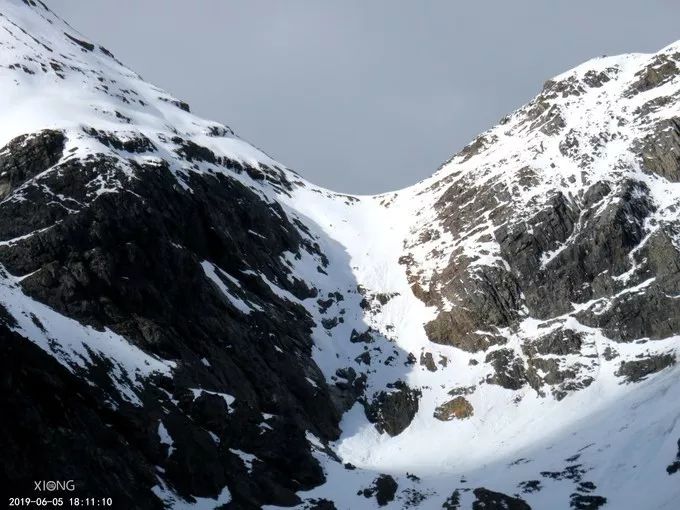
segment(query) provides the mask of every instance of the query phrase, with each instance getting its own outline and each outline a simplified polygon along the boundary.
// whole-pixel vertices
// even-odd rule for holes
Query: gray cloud
[[[505,114],[532,98],[546,79],[595,56],[636,51],[653,52],[679,38],[680,3],[674,1],[574,0],[560,2],[487,0],[478,2],[378,0],[348,0],[329,2],[314,0],[226,0],[222,1],[144,0],[48,0],[50,6],[82,33],[113,51],[122,61],[155,84],[188,101],[195,113],[229,124],[236,132],[312,181],[339,191],[370,193],[400,188],[431,174],[438,165]]]

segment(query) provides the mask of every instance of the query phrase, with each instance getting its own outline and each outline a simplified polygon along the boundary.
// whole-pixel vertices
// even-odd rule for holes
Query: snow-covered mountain
[[[115,508],[214,508],[401,509],[676,509],[680,502],[680,408],[673,397],[680,389],[677,361],[680,339],[680,43],[657,52],[596,59],[547,82],[539,95],[448,160],[432,177],[409,188],[377,196],[348,196],[317,187],[236,136],[229,127],[191,115],[188,106],[121,65],[109,51],[87,40],[37,0],[2,0],[0,7],[0,333],[0,473],[8,496],[36,496],[33,480],[75,480],[77,497],[111,497]]]

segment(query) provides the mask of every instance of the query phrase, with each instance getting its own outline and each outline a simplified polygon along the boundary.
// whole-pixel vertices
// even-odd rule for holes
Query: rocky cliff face
[[[33,479],[75,479],[81,495],[88,490],[112,496],[119,508],[159,508],[177,501],[205,498],[247,509],[270,503],[289,505],[300,501],[295,493],[324,483],[323,470],[311,455],[307,434],[327,441],[338,437],[341,410],[331,397],[327,383],[311,357],[313,320],[299,301],[317,298],[318,290],[292,273],[289,261],[306,254],[323,272],[324,257],[304,227],[264,194],[241,182],[267,181],[268,188],[287,194],[293,175],[277,168],[215,153],[171,126],[149,137],[135,125],[134,115],[149,115],[151,101],[130,86],[130,75],[100,71],[101,65],[119,66],[106,51],[81,40],[39,3],[21,7],[17,1],[3,13],[2,60],[17,60],[3,68],[4,77],[50,83],[65,89],[77,82],[101,97],[99,104],[87,106],[105,122],[64,125],[27,133],[7,141],[0,155],[0,224],[3,302],[0,306],[3,353],[3,415],[14,418],[2,422],[3,479],[16,487],[10,495],[31,494]],[[228,127],[199,126],[207,140],[231,136]],[[183,105],[153,91],[164,108],[184,116]],[[45,22],[53,26],[50,37],[42,32]],[[216,171],[192,172],[207,164]]]
[[[496,372],[488,381],[516,389],[528,384],[541,393],[550,390],[557,398],[590,385],[605,350],[613,357],[617,344],[670,338],[680,332],[680,302],[676,298],[680,265],[678,199],[674,186],[680,166],[675,77],[680,51],[674,46],[655,56],[599,59],[547,82],[538,97],[478,138],[444,166],[421,193],[436,197],[434,210],[412,231],[403,260],[416,294],[438,309],[435,319],[425,325],[430,340],[475,353],[483,351]],[[654,343],[635,356],[656,357]],[[606,345],[594,340],[599,336],[607,339]],[[572,354],[573,363],[563,359]]]
[[[655,54],[597,59],[550,81],[533,101],[469,144],[429,179],[399,192],[372,197],[343,196],[315,186],[235,136],[228,127],[193,116],[188,105],[140,79],[103,48],[83,38],[38,1],[5,0],[0,11],[0,115],[0,364],[0,435],[1,481],[10,496],[36,496],[33,480],[74,480],[80,497],[111,497],[115,508],[488,508],[672,508],[678,497],[678,414],[671,397],[678,389],[676,361],[680,344],[680,80],[677,44]]]
[[[179,495],[217,497],[231,478],[241,487],[248,502],[296,502],[295,491],[322,483],[324,475],[307,450],[307,430],[326,440],[337,438],[340,413],[331,400],[326,383],[311,359],[311,319],[302,306],[277,296],[258,275],[300,298],[316,297],[316,290],[291,276],[279,255],[304,251],[318,258],[318,250],[300,235],[279,206],[267,203],[240,183],[221,176],[188,176],[183,189],[165,165],[136,165],[130,179],[121,172],[118,161],[101,154],[60,163],[64,141],[64,133],[46,131],[10,142],[0,165],[10,177],[9,198],[0,204],[3,238],[16,239],[0,247],[7,285],[12,285],[10,275],[21,275],[22,310],[45,335],[52,353],[61,351],[49,325],[30,309],[31,299],[98,331],[110,331],[154,358],[173,361],[172,376],[151,374],[135,392],[138,398],[127,399],[114,387],[135,376],[123,365],[118,380],[110,374],[117,360],[93,351],[85,363],[68,353],[61,353],[67,366],[107,391],[97,396],[83,383],[78,390],[94,400],[107,400],[117,411],[111,432],[118,441],[141,445],[140,458],[130,464],[152,481],[160,468]],[[125,192],[94,195],[88,188],[103,173],[124,182]],[[122,447],[114,443],[102,452],[103,460],[87,474],[93,486],[109,475],[108,458]],[[266,471],[243,463],[239,450],[270,461]],[[38,411],[23,425],[43,432],[52,426]],[[80,435],[100,433],[101,424],[93,430],[67,429],[70,441],[88,443]],[[16,308],[4,310],[6,335],[16,327]],[[29,475],[38,458],[19,469],[10,462],[7,473]],[[5,451],[17,449],[17,458],[25,457],[10,433]],[[69,470],[67,453],[54,468],[65,476]],[[172,440],[171,450],[161,444],[164,429]],[[15,175],[41,176],[19,182]],[[25,225],[10,218],[27,219]],[[12,364],[25,365],[23,358]],[[133,506],[134,492],[127,503]]]

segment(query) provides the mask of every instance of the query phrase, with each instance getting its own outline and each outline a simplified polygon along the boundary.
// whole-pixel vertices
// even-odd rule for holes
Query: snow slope
[[[476,412],[471,419],[444,423],[432,418],[435,407],[448,399],[449,389],[477,384],[488,372],[488,366],[468,363],[479,356],[429,342],[422,327],[437,313],[414,296],[399,258],[405,248],[413,254],[421,282],[448,264],[459,248],[478,265],[505,265],[496,243],[485,239],[496,227],[483,217],[472,223],[470,232],[448,232],[439,225],[438,211],[432,207],[452,183],[505,183],[508,188],[516,186],[521,169],[529,165],[540,170],[539,185],[521,188],[511,196],[510,208],[517,222],[530,217],[541,205],[540,199],[557,190],[568,196],[577,196],[595,182],[616,182],[627,175],[647,184],[657,209],[648,222],[648,237],[666,223],[678,221],[680,185],[643,170],[631,147],[648,133],[655,122],[678,115],[680,108],[675,99],[639,121],[639,108],[660,98],[678,97],[680,78],[676,77],[659,87],[627,99],[625,95],[637,74],[659,56],[678,54],[678,43],[654,55],[628,55],[593,60],[553,80],[579,82],[588,73],[609,73],[614,79],[577,97],[557,97],[551,104],[562,113],[565,131],[572,130],[584,153],[596,156],[584,171],[573,154],[564,155],[559,146],[560,139],[528,126],[526,115],[532,104],[510,115],[505,121],[482,136],[494,142],[475,157],[456,156],[428,180],[394,193],[348,201],[306,185],[285,202],[310,220],[347,256],[355,279],[372,293],[397,294],[375,315],[357,318],[388,337],[403,352],[431,351],[435,360],[445,357],[449,363],[435,372],[416,365],[401,374],[411,387],[423,389],[419,411],[411,425],[397,437],[380,434],[367,421],[358,403],[344,418],[342,439],[334,446],[341,459],[362,469],[349,472],[328,459],[329,482],[309,494],[334,500],[339,508],[359,508],[367,504],[365,498],[345,488],[367,486],[377,473],[392,473],[406,493],[389,508],[403,508],[408,502],[408,488],[429,496],[418,508],[439,508],[455,488],[489,487],[510,494],[519,493],[521,481],[540,480],[543,490],[521,496],[535,508],[567,508],[580,480],[594,482],[597,494],[607,496],[607,508],[676,508],[679,495],[677,481],[664,470],[677,451],[680,409],[666,398],[678,389],[678,368],[671,368],[639,384],[623,384],[615,374],[619,362],[602,359],[605,348],[615,345],[625,359],[636,359],[651,349],[644,340],[631,344],[612,343],[600,330],[581,325],[571,312],[564,316],[570,327],[588,334],[590,347],[582,355],[598,360],[592,385],[561,400],[541,397],[532,387],[513,392],[498,386],[482,384],[470,399]],[[330,337],[319,327],[317,360],[328,378],[360,352],[343,342],[356,324],[348,321]],[[526,316],[517,332],[507,332],[510,344],[540,335],[540,328],[553,323]],[[678,354],[680,336],[654,341],[652,351]],[[416,242],[423,229],[435,227],[440,232],[431,243]],[[576,465],[582,473],[573,477],[561,474],[554,479],[540,473],[562,471]],[[368,377],[376,390],[385,379],[383,367]],[[593,151],[592,136],[604,133],[609,138]],[[463,491],[462,508],[467,508],[473,496]],[[650,281],[621,292],[638,292]],[[342,268],[331,272],[334,285]],[[410,480],[405,473],[417,474],[421,481]],[[333,262],[332,247],[322,246]],[[574,305],[574,311],[597,304]],[[546,261],[556,254],[546,253]]]
[[[677,456],[680,410],[672,396],[680,390],[677,365],[635,383],[625,384],[616,374],[620,361],[652,352],[680,355],[680,335],[647,342],[616,343],[600,329],[579,323],[576,312],[598,305],[597,300],[578,304],[558,319],[588,337],[583,351],[565,363],[587,361],[592,384],[559,400],[527,386],[514,390],[483,383],[490,370],[482,355],[430,342],[423,326],[458,305],[447,298],[429,306],[413,294],[414,282],[427,289],[435,275],[463,256],[471,267],[506,267],[490,210],[462,204],[460,210],[473,218],[456,230],[447,229],[436,204],[450,187],[512,190],[503,203],[514,225],[525,221],[542,208],[547,197],[558,191],[575,200],[595,182],[617,183],[625,176],[646,184],[656,209],[645,225],[650,236],[658,227],[679,222],[680,184],[643,170],[633,147],[660,121],[680,113],[680,78],[676,76],[655,87],[629,97],[630,86],[654,59],[680,51],[678,43],[654,55],[636,54],[592,60],[552,80],[580,90],[537,99],[482,135],[473,153],[461,152],[426,180],[404,190],[377,196],[347,196],[314,186],[235,135],[228,127],[193,116],[181,103],[120,64],[108,51],[93,45],[39,4],[29,9],[20,0],[2,0],[0,42],[0,146],[19,135],[49,128],[66,132],[65,161],[101,152],[119,161],[125,177],[101,176],[91,182],[91,202],[103,193],[120,193],[135,176],[130,162],[168,162],[179,186],[188,187],[186,175],[221,173],[246,185],[269,203],[280,203],[288,216],[299,219],[329,262],[321,273],[317,254],[286,258],[295,276],[319,290],[319,296],[343,296],[321,307],[315,297],[301,300],[261,274],[257,275],[278,296],[303,305],[314,320],[314,359],[331,386],[337,381],[337,370],[352,367],[365,374],[367,399],[399,380],[421,391],[417,414],[405,431],[393,437],[376,429],[358,402],[343,416],[341,438],[330,446],[342,462],[335,461],[319,443],[316,455],[327,473],[327,483],[299,496],[333,500],[338,509],[375,508],[376,502],[360,493],[380,474],[392,474],[399,486],[396,498],[384,508],[439,508],[459,488],[462,508],[469,508],[474,498],[470,488],[485,487],[511,495],[518,494],[534,508],[569,508],[579,490],[607,497],[606,509],[672,509],[680,498],[678,479],[665,471]],[[151,358],[111,332],[95,332],[26,297],[20,289],[21,275],[2,274],[0,299],[19,321],[15,329],[72,368],[95,351],[143,378],[152,371],[172,372],[174,362]],[[246,315],[259,308],[239,294],[239,279],[205,260],[202,270],[240,311]],[[440,421],[432,417],[436,407],[450,399],[451,388],[477,386],[468,399],[475,413],[466,420]],[[502,331],[508,346],[520,352],[520,342],[537,337],[556,323],[525,314],[518,329]],[[92,134],[92,129],[114,134],[122,141],[150,140],[154,150],[134,152],[108,145]],[[182,155],[187,140],[230,162],[228,166]],[[560,133],[569,133],[575,149],[565,151],[549,125],[558,113]],[[372,327],[374,343],[349,342],[353,331],[362,332]],[[161,485],[155,489],[175,509],[184,503]],[[430,353],[437,371],[408,358]],[[525,167],[536,170],[534,185],[520,184]],[[134,402],[134,381],[115,380]],[[210,508],[229,499],[227,488],[219,501],[200,501],[197,508]],[[35,315],[57,342],[48,342],[31,317]],[[582,85],[597,74],[608,78],[598,87]],[[602,354],[613,345],[621,358],[608,361]],[[521,483],[537,479],[540,490],[530,492]],[[543,253],[547,266],[563,247]],[[644,282],[625,289],[624,294],[644,291]],[[642,116],[638,111],[650,103],[655,106]],[[370,364],[356,359],[368,351]],[[412,261],[407,265],[399,260],[408,253]],[[425,230],[438,234],[422,241]],[[54,197],[66,207],[65,197]]]

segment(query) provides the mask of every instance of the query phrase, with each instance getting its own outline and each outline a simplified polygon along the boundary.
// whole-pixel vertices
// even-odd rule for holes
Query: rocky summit
[[[100,507],[128,509],[405,509],[493,510],[558,509],[673,510],[680,504],[680,372],[676,363],[680,349],[680,43],[657,52],[595,59],[552,79],[530,103],[507,116],[442,165],[432,177],[403,190],[375,196],[349,196],[317,187],[239,138],[229,127],[192,115],[190,107],[123,66],[110,51],[83,37],[39,0],[2,0],[0,7],[0,401],[0,482],[4,498],[32,497],[96,498]]]

